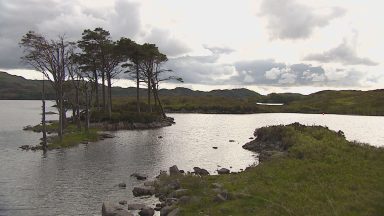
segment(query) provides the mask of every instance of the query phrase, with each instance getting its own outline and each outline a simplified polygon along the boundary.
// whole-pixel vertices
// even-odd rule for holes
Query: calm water
[[[242,149],[241,145],[249,141],[255,128],[268,125],[293,123],[297,121],[308,125],[325,125],[334,130],[343,130],[348,139],[369,143],[376,146],[384,146],[384,135],[382,131],[384,123],[384,117],[341,116],[336,115],[282,114],[222,115],[198,114],[170,114],[177,123],[173,126],[155,130],[137,131],[123,131],[115,132],[116,138],[64,150],[49,151],[45,156],[42,152],[25,152],[18,149],[20,145],[38,143],[40,134],[22,131],[23,126],[40,122],[40,101],[0,101],[0,215],[100,215],[101,203],[105,200],[117,201],[122,200],[134,200],[130,189],[141,183],[129,176],[134,172],[138,172],[153,176],[175,164],[180,168],[189,171],[195,166],[200,166],[213,172],[220,166],[229,168],[231,165],[234,172],[255,162],[253,153]],[[127,189],[119,189],[116,185],[121,182],[127,183]],[[136,199],[135,202],[150,202]],[[231,138],[236,142],[228,142]],[[217,151],[211,148],[217,146]]]

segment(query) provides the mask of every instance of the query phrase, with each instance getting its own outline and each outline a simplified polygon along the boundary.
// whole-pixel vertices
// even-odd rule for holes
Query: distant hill
[[[21,76],[11,75],[5,72],[0,72],[0,100],[32,100],[41,99],[42,84],[42,80],[29,80],[22,77]],[[47,98],[53,99],[55,94],[47,82],[47,88],[46,90],[47,94]]]
[[[186,88],[179,87],[174,89],[161,89],[159,93],[162,99],[165,109],[170,112],[192,112],[215,113],[254,113],[277,112],[310,113],[324,113],[345,114],[368,115],[384,115],[384,90],[379,90],[363,91],[353,90],[333,91],[329,90],[317,92],[309,95],[305,95],[293,93],[273,93],[266,95],[262,95],[258,93],[244,88],[238,89],[203,91],[196,91]],[[38,80],[29,80],[22,77],[8,74],[4,72],[0,72],[0,99],[19,100],[37,100],[41,98],[42,81]],[[132,87],[127,88],[113,87],[112,94],[114,98],[129,98],[131,101],[136,95],[136,89]],[[283,103],[283,106],[268,106],[256,105],[257,102],[272,103]],[[47,87],[47,99],[54,99],[54,93],[48,84]],[[146,89],[140,89],[141,98],[145,100],[147,92]]]
[[[32,100],[37,100],[41,99],[42,84],[42,80],[29,80],[22,77],[21,76],[11,75],[5,72],[0,72],[0,100],[21,100],[25,99]],[[244,88],[240,89],[222,90],[215,90],[207,92],[201,91],[196,91],[186,88],[179,87],[174,89],[161,89],[159,92],[160,96],[201,96],[224,97],[236,98],[257,97],[261,97],[261,95],[253,91]],[[136,96],[136,88],[132,87],[125,88],[119,87],[113,87],[112,92],[113,97],[132,97]],[[48,83],[46,83],[47,99],[54,99],[54,93],[52,89]],[[146,89],[140,89],[141,95],[146,95],[147,91]]]

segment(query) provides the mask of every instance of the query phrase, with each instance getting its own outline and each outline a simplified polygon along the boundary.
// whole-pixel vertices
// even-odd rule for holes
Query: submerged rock
[[[153,216],[155,213],[154,209],[153,209],[149,207],[146,207],[142,209],[138,214],[141,216]]]
[[[133,173],[132,175],[131,173],[131,177],[134,177],[138,180],[146,180],[147,178],[148,177],[142,174],[137,173]]]
[[[134,187],[133,191],[132,191],[134,196],[136,197],[141,196],[150,196],[154,194],[155,192],[155,188],[150,186],[151,187]]]
[[[102,206],[102,216],[133,216],[133,214],[123,208],[122,206],[116,205],[112,203],[108,202],[104,202]]]
[[[145,208],[147,206],[143,204],[139,204],[135,203],[137,204],[128,204],[128,210],[140,210]]]
[[[119,183],[118,186],[120,188],[126,188],[126,183]]]

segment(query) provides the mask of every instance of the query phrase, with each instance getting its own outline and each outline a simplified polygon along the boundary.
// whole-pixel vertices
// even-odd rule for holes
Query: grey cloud
[[[164,52],[166,55],[171,56],[179,56],[183,54],[187,53],[191,50],[190,49],[185,43],[178,39],[174,37],[172,37],[171,32],[168,30],[157,28],[152,28],[150,32],[144,39],[147,42],[149,42],[157,44],[161,52]]]
[[[116,0],[114,8],[90,8],[82,4],[80,0],[67,1],[47,0],[43,1],[29,0],[13,0],[11,1],[0,1],[0,44],[1,48],[0,57],[0,68],[9,69],[26,68],[27,66],[20,63],[21,49],[18,45],[21,38],[27,31],[32,30],[39,32],[49,37],[54,37],[64,34],[68,40],[76,40],[80,38],[83,30],[87,28],[92,29],[96,27],[102,27],[110,31],[113,38],[118,38],[122,36],[133,37],[138,34],[141,26],[139,4],[124,0]]]
[[[342,68],[335,69],[301,63],[290,65],[278,62],[272,59],[234,62],[233,64],[223,64],[218,62],[218,56],[214,54],[205,56],[186,56],[175,58],[171,58],[164,66],[165,68],[172,69],[176,75],[182,77],[186,84],[228,85],[237,85],[242,86],[247,85],[288,87],[289,86],[360,86],[365,74],[352,69]]]
[[[218,64],[217,62],[218,56],[187,56],[176,58],[170,59],[165,66],[166,67],[173,70],[178,76],[182,77],[185,83],[202,84],[206,84],[213,85],[218,84],[222,84],[227,80],[223,77],[231,76],[234,71],[234,66],[227,64]]]
[[[210,51],[214,54],[218,55],[225,54],[229,54],[235,51],[234,49],[226,47],[212,46],[207,45],[203,45],[204,48]]]
[[[321,14],[311,7],[301,4],[294,0],[263,0],[261,4],[261,11],[260,15],[267,18],[268,22],[267,28],[269,29],[271,39],[302,39],[307,38],[311,35],[315,28],[323,27],[329,24],[331,20],[344,15],[346,11],[344,9],[337,7],[332,7],[329,12],[325,14]]]
[[[356,50],[355,45],[353,44],[348,44],[347,40],[344,40],[340,45],[336,47],[322,53],[316,54],[311,54],[305,57],[304,60],[321,62],[324,63],[334,62],[341,63],[345,65],[361,65],[374,66],[379,64],[373,61],[368,58],[363,58],[358,56]]]

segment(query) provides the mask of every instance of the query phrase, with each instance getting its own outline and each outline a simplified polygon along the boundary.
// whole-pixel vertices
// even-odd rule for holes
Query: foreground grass
[[[191,176],[184,176],[179,179],[183,188],[190,189],[192,195],[200,198],[181,206],[181,215],[296,215],[384,215],[384,149],[348,142],[342,135],[322,127],[309,127],[294,125],[289,126],[276,126],[265,129],[264,133],[268,133],[271,137],[289,147],[286,154],[266,161],[257,166],[239,174],[201,177]],[[224,187],[231,195],[229,200],[222,202],[215,202],[213,198],[216,194],[212,189],[211,183],[222,183]]]

